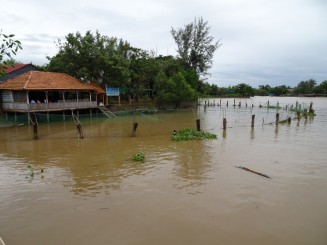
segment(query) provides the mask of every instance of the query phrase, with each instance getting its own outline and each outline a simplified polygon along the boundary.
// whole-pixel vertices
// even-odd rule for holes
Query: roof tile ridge
[[[27,89],[27,87],[29,83],[29,82],[31,79],[31,78],[33,71],[30,71],[28,77],[27,81],[25,82],[24,89]]]

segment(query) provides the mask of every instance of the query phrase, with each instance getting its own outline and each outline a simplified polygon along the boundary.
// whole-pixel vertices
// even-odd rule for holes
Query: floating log
[[[267,175],[259,172],[257,172],[255,171],[245,167],[240,166],[236,166],[234,167],[239,168],[253,173],[261,176],[267,178],[272,178]]]

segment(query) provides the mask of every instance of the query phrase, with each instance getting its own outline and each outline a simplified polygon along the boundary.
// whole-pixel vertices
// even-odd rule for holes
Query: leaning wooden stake
[[[78,137],[80,138],[84,138],[83,129],[82,130],[82,125],[78,118],[73,112],[72,110],[72,117],[77,128],[78,133]]]
[[[248,168],[240,166],[236,166],[234,167],[238,168],[251,172],[266,178],[272,178],[267,175],[259,172],[257,172],[252,170]]]
[[[133,129],[131,135],[133,137],[137,136],[136,135],[136,131],[138,126],[138,124],[139,123],[135,122],[133,124]]]
[[[31,114],[30,115],[30,120],[33,126],[33,130],[34,140],[38,139],[38,124],[37,117],[35,113]]]
[[[315,113],[314,112],[312,105],[313,107],[313,102],[310,103],[309,111],[310,115],[311,113]]]

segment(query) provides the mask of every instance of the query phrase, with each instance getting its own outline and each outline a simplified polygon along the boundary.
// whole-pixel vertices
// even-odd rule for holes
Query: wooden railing
[[[3,102],[2,107],[4,111],[18,111],[22,112],[27,111],[25,112],[36,111],[57,111],[64,110],[77,109],[81,109],[96,108],[97,106],[97,102],[95,101],[80,101],[78,102],[67,102],[45,103],[37,103],[33,104],[21,103],[4,103]]]

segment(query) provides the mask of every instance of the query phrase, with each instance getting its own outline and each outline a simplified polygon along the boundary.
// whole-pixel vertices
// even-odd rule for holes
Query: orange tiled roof
[[[14,66],[6,65],[4,69],[4,70],[6,73],[7,74],[19,69],[20,69],[28,65],[32,65],[30,64],[15,64]]]
[[[94,83],[88,83],[90,84],[86,84],[92,87],[94,88],[92,89],[95,89],[97,93],[101,94],[105,94],[107,92],[105,90],[96,84]]]
[[[48,72],[38,71],[30,71],[19,76],[7,81],[0,84],[0,89],[13,90],[90,90],[97,91],[94,86],[87,84],[83,83],[77,79],[73,77],[63,73]]]

